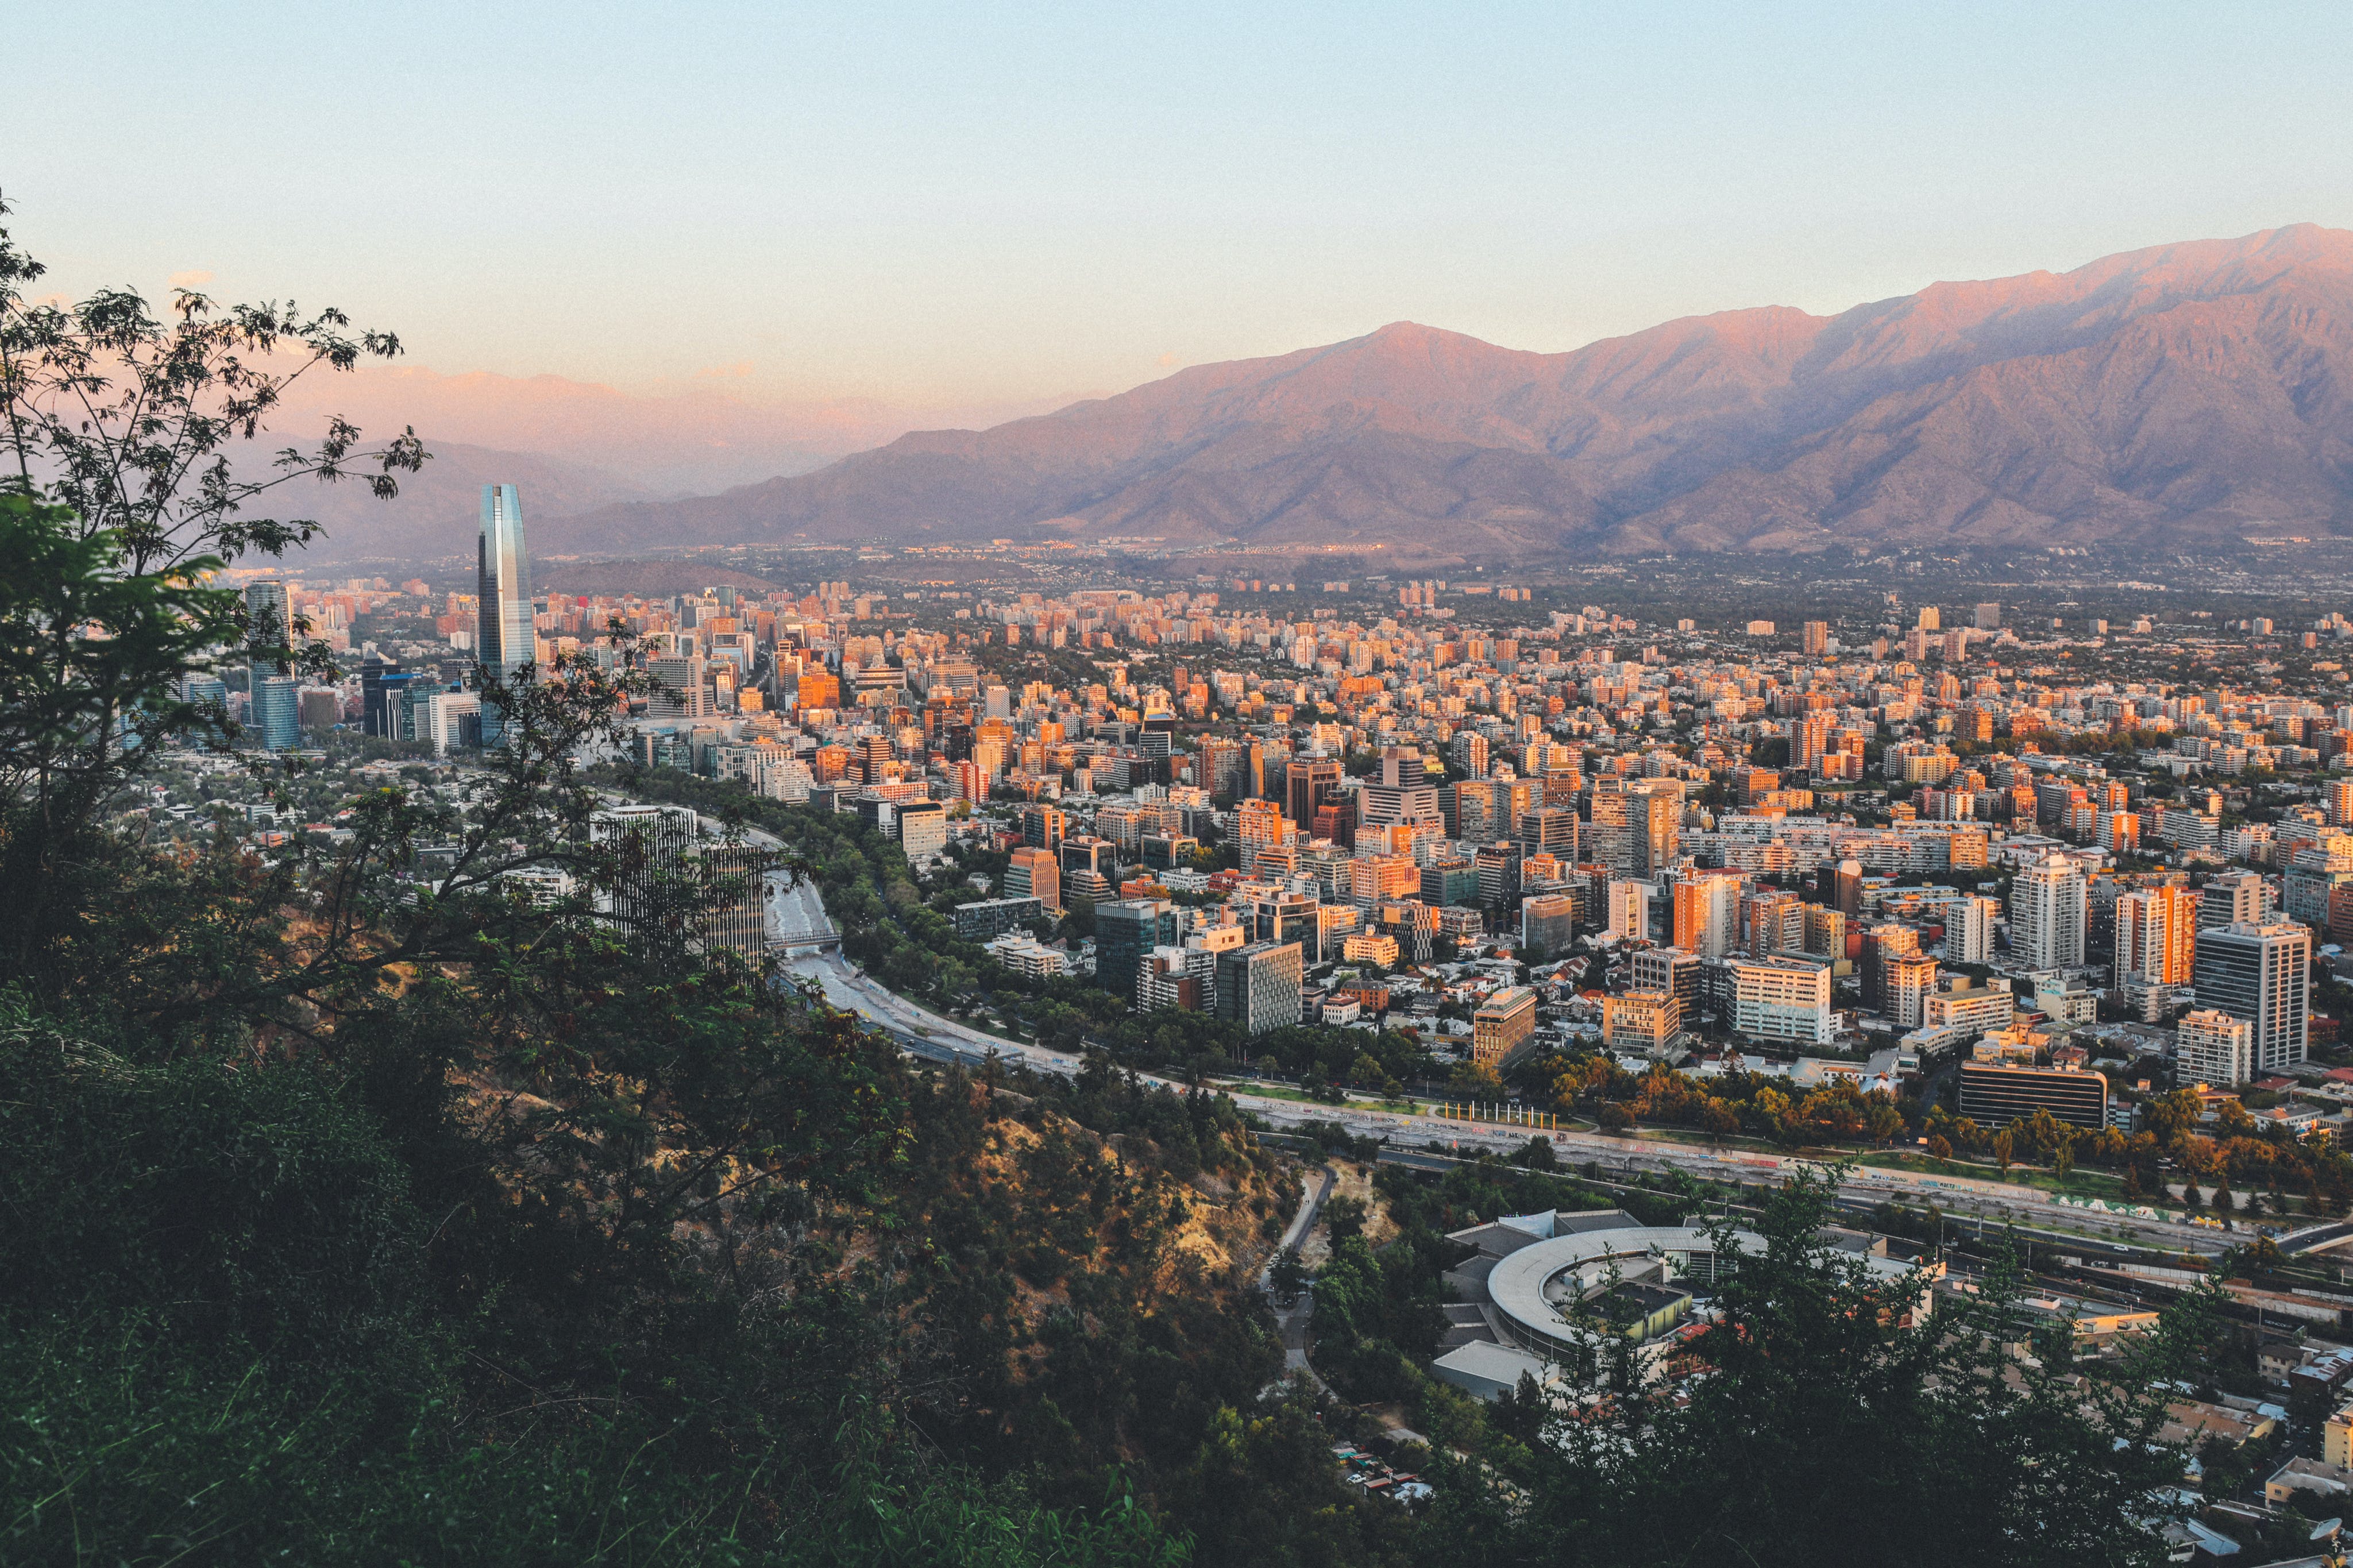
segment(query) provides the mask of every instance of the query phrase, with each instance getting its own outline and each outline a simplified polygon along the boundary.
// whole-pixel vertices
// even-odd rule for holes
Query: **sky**
[[[19,6],[6,26],[16,59],[0,165],[13,229],[64,292],[197,278],[217,297],[329,302],[403,337],[411,363],[438,371],[559,375],[647,395],[712,386],[755,398],[873,398],[908,406],[1010,405],[1121,390],[1188,363],[1282,353],[1409,319],[1519,348],[1557,351],[1678,316],[1771,303],[1826,313],[1947,279],[2065,268],[2120,249],[2308,221],[2353,228],[2353,142],[2342,121],[2353,5],[1086,5],[694,4],[113,5]]]

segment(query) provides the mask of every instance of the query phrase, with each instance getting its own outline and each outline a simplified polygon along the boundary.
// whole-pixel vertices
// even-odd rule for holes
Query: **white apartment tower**
[[[2080,968],[2084,961],[2087,888],[2080,863],[2065,855],[2051,854],[2020,874],[2013,882],[2010,896],[2011,948],[2021,963],[2032,969]]]

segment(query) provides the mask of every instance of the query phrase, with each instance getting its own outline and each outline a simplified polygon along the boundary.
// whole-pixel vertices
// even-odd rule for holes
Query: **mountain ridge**
[[[1412,321],[1285,354],[1189,367],[1126,392],[978,430],[914,431],[816,470],[681,501],[625,501],[551,523],[548,548],[590,551],[686,543],[1143,538],[1168,544],[1393,551],[1402,558],[1534,558],[1556,552],[1803,551],[1894,543],[2032,544],[2132,537],[2164,546],[2260,525],[2337,531],[2353,513],[2353,233],[2300,224],[2232,239],[2181,242],[2100,258],[2071,271],[1944,283],[1825,317],[1774,305],[1679,319],[1557,354],[1512,349]]]

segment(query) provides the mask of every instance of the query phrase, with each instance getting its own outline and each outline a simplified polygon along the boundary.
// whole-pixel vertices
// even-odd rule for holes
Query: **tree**
[[[1322,1205],[1322,1218],[1333,1246],[1336,1248],[1341,1243],[1362,1233],[1368,1213],[1367,1206],[1363,1200],[1344,1194],[1330,1198]]]
[[[2006,1567],[2160,1561],[2150,1500],[2179,1475],[2182,1457],[2155,1442],[2165,1414],[2158,1381],[2194,1366],[2213,1310],[2202,1297],[2169,1313],[2158,1332],[2143,1337],[2121,1379],[2087,1384],[2013,1350],[2026,1336],[2022,1274],[2005,1258],[1989,1270],[1981,1294],[1915,1312],[1932,1283],[1924,1272],[1883,1274],[1819,1239],[1835,1193],[1836,1173],[1810,1172],[1768,1196],[1753,1234],[1713,1226],[1717,1258],[1738,1249],[1739,1268],[1715,1286],[1715,1316],[1690,1350],[1714,1371],[1680,1392],[1610,1382],[1607,1356],[1571,1375],[1537,1442],[1494,1447],[1462,1462],[1433,1453],[1440,1494],[1432,1517],[1460,1561],[1589,1562],[1644,1567],[1709,1560],[1762,1567],[1905,1560],[1930,1539],[1939,1563]]]
[[[1533,1137],[1513,1157],[1515,1163],[1533,1170],[1552,1171],[1559,1167],[1554,1142],[1547,1137]]]
[[[1297,1304],[1307,1277],[1298,1249],[1293,1246],[1282,1249],[1270,1270],[1270,1284],[1278,1304],[1288,1309]]]
[[[2000,1167],[2007,1172],[2013,1163],[2014,1135],[2009,1128],[2004,1128],[1995,1134],[1993,1140],[1993,1151]]]

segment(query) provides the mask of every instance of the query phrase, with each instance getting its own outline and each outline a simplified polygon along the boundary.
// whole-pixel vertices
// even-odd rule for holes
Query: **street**
[[[1516,1152],[1534,1136],[1550,1136],[1563,1163],[1596,1162],[1615,1176],[1680,1171],[1700,1180],[1723,1183],[1770,1183],[1820,1161],[1712,1149],[1660,1140],[1563,1131],[1542,1135],[1520,1127],[1461,1121],[1414,1113],[1298,1102],[1229,1090],[1234,1100],[1277,1128],[1293,1129],[1317,1121],[1337,1124],[1354,1136],[1410,1142],[1467,1155]],[[2057,1241],[2071,1236],[2116,1239],[2171,1251],[2219,1256],[2236,1239],[2229,1233],[2126,1215],[2104,1214],[2062,1205],[2034,1189],[1975,1178],[1857,1166],[1841,1184],[1841,1196],[1852,1202],[1905,1201],[1920,1207],[1932,1203],[1950,1215],[2038,1229]],[[980,1059],[992,1051],[1041,1071],[1071,1076],[1079,1066],[1076,1057],[987,1034],[917,1006],[860,972],[836,946],[787,946],[786,973],[815,983],[828,1005],[868,1017],[922,1056]],[[767,900],[773,937],[782,944],[802,944],[836,931],[817,889],[777,874]],[[780,847],[775,839],[757,833],[749,836],[765,847]]]

